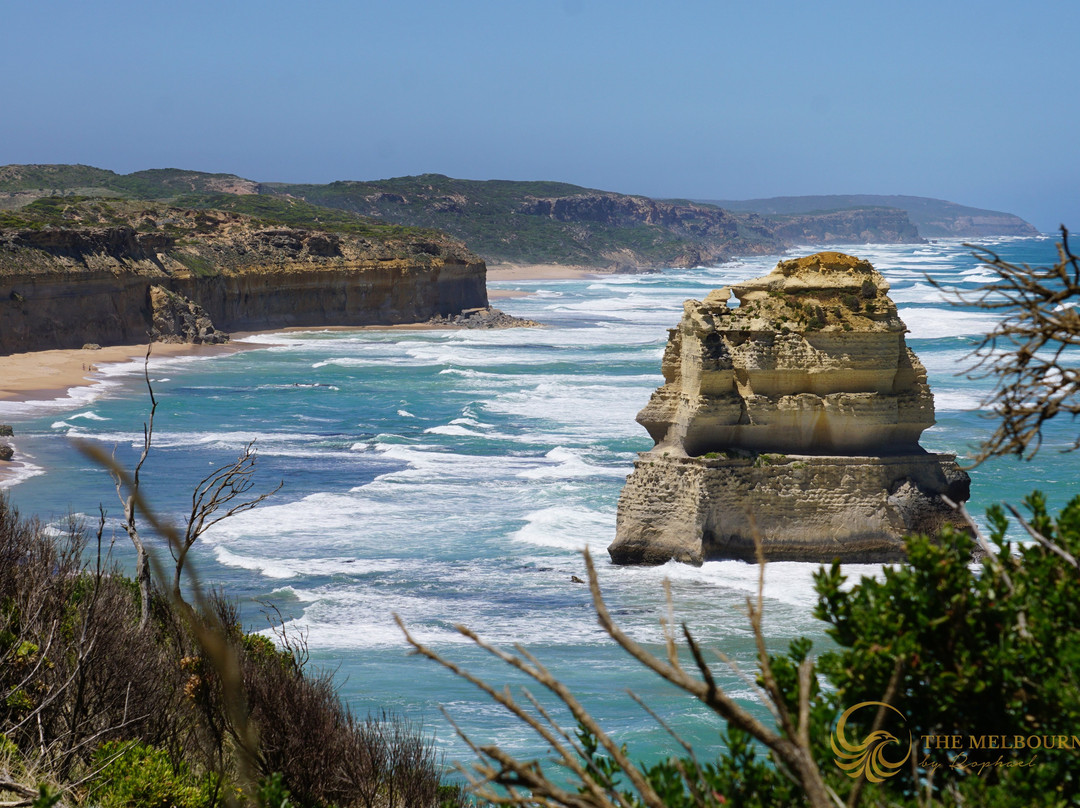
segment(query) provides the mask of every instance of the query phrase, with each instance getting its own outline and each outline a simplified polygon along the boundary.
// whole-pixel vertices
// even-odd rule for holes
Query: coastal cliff
[[[902,243],[924,243],[919,230],[904,211],[895,208],[877,207],[866,207],[799,215],[762,217],[786,246],[805,244]]]
[[[846,213],[856,209],[893,209],[903,212],[922,238],[979,238],[998,236],[1033,237],[1040,232],[1030,223],[1013,214],[1004,212],[970,207],[943,200],[917,196],[857,194],[853,195],[822,195],[743,200],[703,200],[732,211],[757,213],[771,221],[783,221],[804,216],[813,219],[828,216],[829,212]]]
[[[914,532],[936,533],[946,523],[963,524],[940,496],[963,502],[969,496],[969,480],[951,455],[929,454],[918,445],[921,432],[934,423],[933,400],[922,364],[903,340],[906,329],[887,294],[889,286],[868,262],[838,253],[823,253],[779,263],[770,275],[710,293],[704,301],[687,301],[679,327],[671,331],[663,362],[664,382],[637,418],[657,444],[639,457],[620,497],[615,541],[608,550],[615,563],[662,563],[672,558],[693,563],[716,558],[756,559],[755,538],[760,539],[765,558],[816,561],[883,561],[903,558],[903,535]],[[732,291],[740,304],[729,308]]]
[[[422,321],[487,306],[485,264],[458,242],[439,233],[374,226],[351,226],[342,232],[275,225],[272,221],[229,212],[82,200],[66,203],[52,203],[43,210],[23,208],[21,226],[0,229],[0,353],[82,346],[87,341],[104,345],[144,342],[150,332],[176,337],[187,312],[196,334],[224,330],[246,330],[319,325],[385,325]],[[196,325],[204,315],[213,325]]]

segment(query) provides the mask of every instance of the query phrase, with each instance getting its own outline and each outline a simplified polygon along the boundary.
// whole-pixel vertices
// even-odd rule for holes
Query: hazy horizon
[[[235,174],[263,182],[325,182],[435,173],[466,179],[550,180],[653,197],[737,200],[778,196],[868,194],[923,196],[1013,213],[1050,232],[1063,223],[1080,229],[1080,155],[1074,147],[1080,77],[1071,54],[1080,26],[1080,5],[1040,0],[1019,8],[1004,2],[944,6],[923,0],[885,9],[851,1],[741,5],[689,0],[672,7],[602,0],[503,3],[468,0],[451,5],[414,0],[393,5],[331,2],[301,7],[244,0],[225,7],[201,1],[171,7],[127,2],[59,2],[12,7],[5,14],[9,38],[0,65],[19,79],[0,86],[5,128],[0,163],[82,163],[121,172],[168,167]]]

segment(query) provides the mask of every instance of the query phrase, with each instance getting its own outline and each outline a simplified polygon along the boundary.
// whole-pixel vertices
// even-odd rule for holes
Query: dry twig
[[[1031,459],[1042,445],[1044,424],[1058,415],[1080,416],[1080,372],[1076,352],[1080,347],[1080,311],[1075,307],[1080,294],[1080,258],[1069,248],[1067,228],[1062,227],[1057,263],[1047,268],[1010,264],[994,252],[974,245],[967,245],[998,279],[970,293],[948,291],[954,305],[969,306],[1003,315],[1003,319],[981,339],[970,355],[975,361],[968,374],[971,378],[993,380],[995,389],[986,402],[999,426],[976,455],[975,465],[993,456],[1014,455]],[[935,279],[927,278],[936,288],[943,288]],[[1080,449],[1080,437],[1069,448]]]
[[[751,623],[758,649],[758,661],[770,708],[776,713],[781,731],[766,726],[730,697],[716,682],[700,648],[684,624],[682,630],[700,677],[691,675],[681,664],[672,629],[674,620],[669,589],[667,593],[667,615],[664,621],[665,658],[656,657],[628,636],[613,620],[602,595],[594,563],[586,549],[585,560],[594,609],[605,632],[638,662],[693,696],[734,726],[753,736],[771,751],[779,765],[798,782],[813,808],[832,808],[843,805],[835,793],[827,786],[812,756],[809,734],[809,705],[813,668],[808,659],[799,667],[798,715],[793,717],[773,674],[762,631],[762,578],[756,603],[749,602]],[[557,762],[569,770],[582,786],[579,792],[572,792],[548,778],[537,761],[520,761],[495,745],[480,745],[461,735],[480,758],[466,774],[475,793],[496,805],[519,806],[559,806],[573,808],[625,808],[625,797],[582,761],[579,747],[541,710],[542,722],[515,700],[507,687],[500,691],[414,638],[397,615],[395,617],[414,653],[427,657],[472,683],[536,732],[555,753]],[[607,756],[623,772],[644,804],[654,808],[665,806],[644,773],[571,694],[533,655],[517,645],[514,655],[488,644],[468,628],[459,625],[456,629],[486,651],[529,676],[556,695],[578,723],[594,737]],[[688,790],[703,804],[702,784],[682,767],[678,769]],[[689,748],[653,711],[646,709],[685,749]],[[527,694],[528,700],[536,707],[536,700]]]

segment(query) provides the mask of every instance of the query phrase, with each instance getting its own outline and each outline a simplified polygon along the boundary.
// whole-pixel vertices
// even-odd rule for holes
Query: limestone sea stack
[[[968,500],[970,480],[951,454],[931,454],[919,446],[920,433],[934,423],[934,406],[924,367],[904,340],[906,329],[888,295],[889,283],[866,261],[833,251],[781,262],[769,275],[711,292],[704,301],[687,300],[679,326],[671,331],[662,366],[665,381],[637,417],[656,443],[653,449],[640,455],[619,499],[615,540],[608,549],[614,563],[657,564],[673,559],[693,563],[718,559],[756,560],[755,535],[769,560],[885,562],[904,558],[903,535],[918,532],[934,534],[949,522],[963,529],[963,521],[941,498],[942,493],[955,502]],[[728,306],[733,291],[739,307]]]

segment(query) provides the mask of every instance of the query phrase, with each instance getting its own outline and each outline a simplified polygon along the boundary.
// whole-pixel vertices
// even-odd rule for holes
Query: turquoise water
[[[548,328],[495,331],[317,331],[252,337],[261,348],[213,358],[153,360],[151,374],[159,401],[154,452],[144,476],[150,499],[162,510],[179,516],[195,482],[257,437],[260,490],[286,483],[267,504],[217,526],[193,555],[202,576],[240,599],[248,625],[265,626],[259,602],[273,602],[307,638],[315,662],[336,669],[342,694],[361,713],[388,706],[423,722],[452,759],[469,754],[438,710],[443,706],[473,738],[530,754],[541,750],[536,740],[469,684],[409,654],[391,615],[400,614],[418,638],[495,683],[521,681],[453,630],[463,622],[499,645],[521,643],[558,673],[639,758],[670,751],[669,739],[624,693],[630,687],[699,745],[716,743],[716,723],[691,701],[656,682],[607,640],[596,623],[585,587],[570,580],[584,575],[581,548],[592,548],[611,607],[630,634],[649,644],[659,643],[663,578],[670,578],[677,614],[706,643],[751,666],[753,644],[743,609],[746,596],[756,591],[757,568],[736,562],[710,562],[699,568],[670,564],[656,569],[611,567],[604,550],[613,537],[617,496],[635,455],[652,444],[633,418],[661,380],[659,359],[686,297],[701,298],[714,287],[766,273],[776,256],[742,260],[722,267],[581,280],[492,284],[532,293],[498,302],[508,312],[546,322]],[[140,364],[109,368],[96,387],[56,401],[0,405],[0,421],[16,424],[18,449],[33,465],[9,493],[22,510],[56,518],[69,511],[95,515],[99,503],[119,514],[111,480],[72,449],[71,438],[94,439],[133,463],[148,405]],[[964,290],[992,279],[958,241],[933,245],[847,247],[884,273],[935,391],[938,423],[923,435],[928,450],[964,452],[993,428],[978,412],[987,384],[960,376],[973,338],[994,325],[991,315],[949,308],[923,275]],[[972,512],[1041,487],[1059,507],[1073,489],[1080,457],[1057,453],[1075,436],[1070,424],[1059,424],[1035,462],[993,462],[973,471]],[[823,627],[812,618],[814,564],[777,563],[767,566],[766,633],[777,649],[803,633],[824,643]],[[1056,257],[1051,239],[999,239],[987,243],[1009,260],[1046,264]],[[748,702],[754,694],[730,673],[721,680]],[[852,566],[852,574],[875,574],[879,566]],[[130,562],[127,547],[118,539],[117,554]]]

